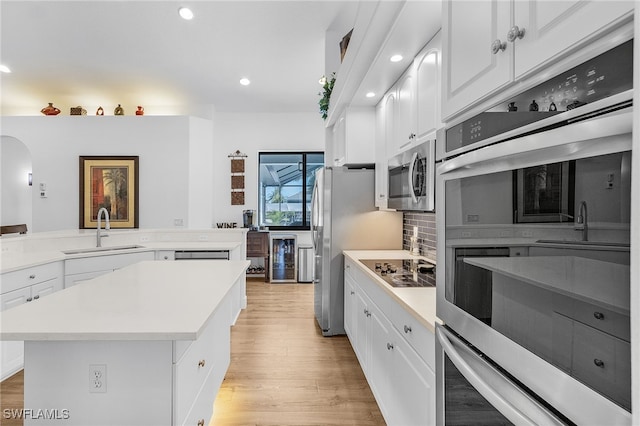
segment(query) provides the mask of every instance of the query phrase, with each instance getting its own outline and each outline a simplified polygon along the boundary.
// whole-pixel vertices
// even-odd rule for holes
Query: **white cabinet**
[[[443,4],[443,47],[444,53],[442,95],[442,114],[445,121],[516,81],[526,77],[533,71],[546,67],[571,52],[588,44],[624,19],[630,19],[634,6],[632,1],[602,2],[590,2],[578,0],[546,2],[532,0],[509,2],[500,0],[462,1],[446,0]]]
[[[153,251],[145,251],[147,252],[126,253],[111,255],[105,255],[65,260],[65,270],[64,287],[67,288],[78,284],[85,281],[135,263],[146,260],[155,260],[155,255]]]
[[[388,163],[389,153],[392,149],[391,145],[394,141],[395,129],[396,99],[396,90],[390,90],[378,104],[376,108],[376,136],[375,157],[376,161],[375,174],[375,206],[381,209],[388,209]]]
[[[0,294],[0,312],[26,303],[34,302],[46,296],[63,288],[62,273],[62,261],[42,265],[2,274],[1,280],[2,284],[2,294]],[[1,375],[0,380],[3,380],[21,369],[23,365],[24,345],[22,341],[2,341],[0,345]]]
[[[414,59],[411,65],[392,88],[387,93],[383,99],[386,111],[385,120],[385,135],[388,157],[396,155],[426,140],[434,138],[436,130],[441,127],[440,105],[441,39],[439,31]],[[394,103],[387,107],[390,102]]]
[[[353,261],[345,258],[345,329],[370,386],[387,424],[394,425],[435,425],[435,375],[433,371],[435,364],[435,339],[433,335],[373,281],[360,271]]]
[[[375,108],[371,107],[348,107],[340,116],[336,121],[333,127],[333,165],[338,166],[360,164],[371,164],[375,163],[375,157],[374,153],[375,143]]]

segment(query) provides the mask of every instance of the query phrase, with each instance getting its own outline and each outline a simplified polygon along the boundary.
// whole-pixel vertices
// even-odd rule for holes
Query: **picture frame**
[[[558,163],[546,164],[515,170],[513,175],[514,185],[514,223],[531,223],[572,222],[574,217],[575,169],[575,161],[567,161]]]
[[[95,229],[97,225],[97,214],[100,208],[104,207],[108,209],[111,228],[139,228],[139,156],[79,156],[79,229]]]

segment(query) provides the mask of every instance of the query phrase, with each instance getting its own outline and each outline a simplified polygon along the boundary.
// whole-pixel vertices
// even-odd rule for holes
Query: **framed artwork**
[[[111,228],[139,228],[139,187],[138,156],[79,156],[79,229],[95,229],[97,225],[97,213],[103,206],[109,212],[110,224]]]
[[[557,163],[541,165],[514,170],[515,206],[514,223],[573,222],[573,212],[575,185],[575,160]]]

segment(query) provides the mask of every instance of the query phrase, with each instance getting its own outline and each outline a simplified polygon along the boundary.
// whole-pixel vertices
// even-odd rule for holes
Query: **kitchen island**
[[[13,308],[1,314],[0,340],[25,340],[25,424],[48,424],[55,420],[58,425],[129,425],[208,424],[215,396],[229,364],[230,356],[230,328],[240,309],[246,269],[250,261],[214,261],[192,262],[140,262],[56,293],[38,301]]]

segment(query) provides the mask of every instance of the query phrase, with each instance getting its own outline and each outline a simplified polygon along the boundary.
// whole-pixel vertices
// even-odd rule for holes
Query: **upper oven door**
[[[629,303],[630,279],[629,255],[631,196],[632,107],[561,127],[516,138],[469,152],[443,162],[438,165],[436,191],[438,207],[437,244],[438,263],[446,265],[445,272],[437,275],[437,316],[448,326],[577,424],[624,424],[630,420],[630,326]],[[464,247],[524,247],[520,256],[455,256]],[[484,272],[458,277],[461,263]]]
[[[434,159],[435,149],[435,140],[429,140],[390,159],[388,163],[388,190],[389,208],[406,211],[434,211],[435,163]]]

